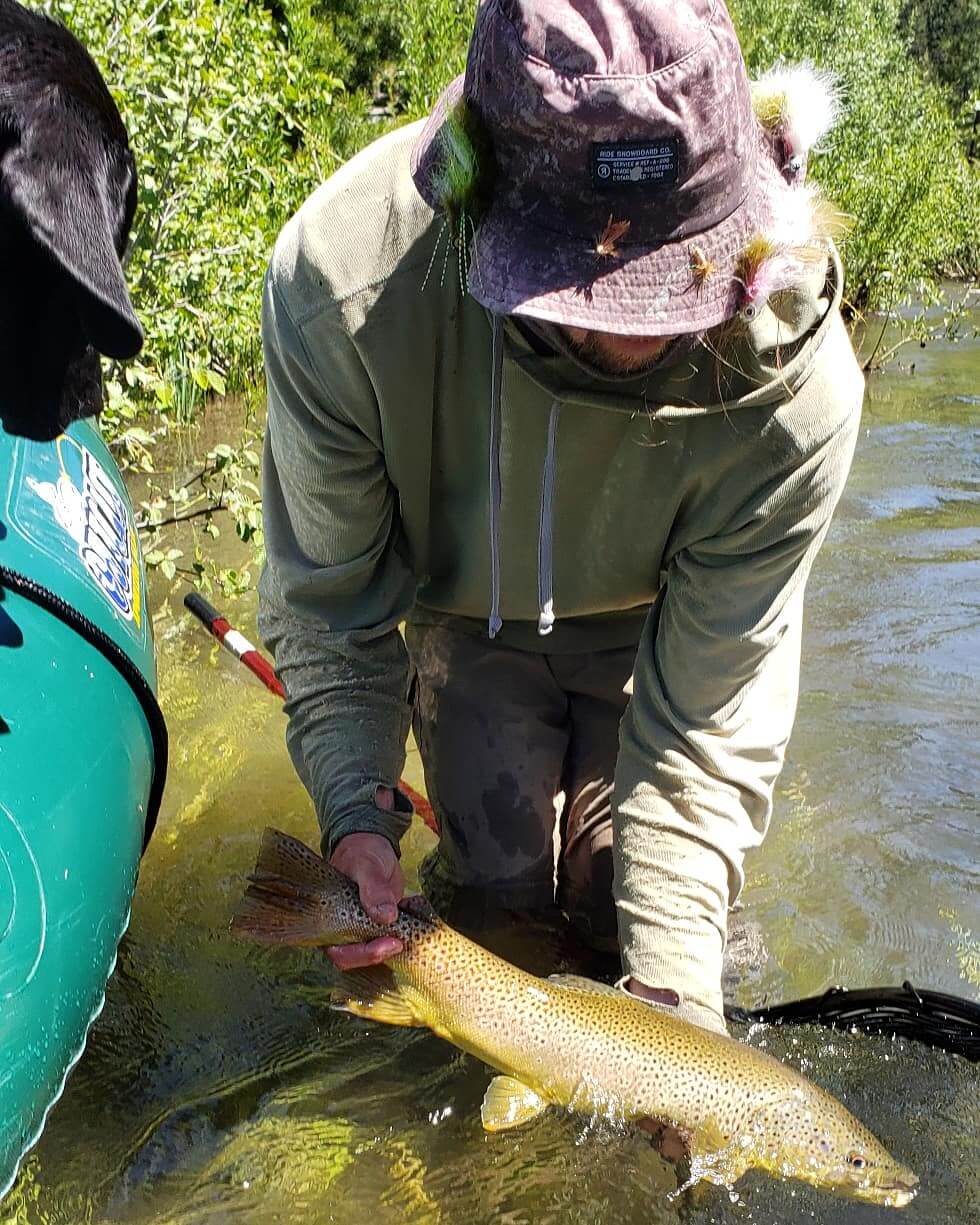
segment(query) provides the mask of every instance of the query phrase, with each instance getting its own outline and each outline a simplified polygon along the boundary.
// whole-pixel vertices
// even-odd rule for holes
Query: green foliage
[[[127,274],[135,307],[147,333],[139,360],[107,369],[104,431],[120,464],[152,474],[161,439],[196,420],[211,397],[253,389],[261,380],[259,309],[263,273],[278,231],[302,201],[343,159],[332,148],[333,113],[350,106],[322,40],[310,0],[287,0],[283,6],[265,7],[256,0],[47,0],[43,7],[81,37],[104,72],[126,122],[138,164],[140,194]],[[257,551],[262,547],[254,438],[247,429],[237,446],[213,446],[197,475],[164,491],[153,485],[140,506],[147,564],[170,580],[179,575],[202,586],[235,591],[250,583],[249,571],[216,565],[213,551],[220,523],[230,519],[237,537]],[[184,558],[187,533],[193,532],[193,563]]]
[[[901,24],[919,61],[927,65],[934,78],[948,89],[955,105],[962,105],[975,96],[980,101],[980,0],[903,0],[900,16]]]
[[[844,116],[829,140],[826,152],[813,158],[812,171],[838,205],[856,219],[845,249],[850,297],[856,308],[889,306],[913,289],[921,290],[937,273],[958,274],[980,268],[977,240],[980,222],[976,175],[967,164],[958,132],[943,95],[911,57],[900,19],[901,0],[733,0],[731,6],[750,70],[758,73],[777,61],[809,58],[839,74],[844,90]]]
[[[307,144],[319,150],[319,160],[327,173],[382,131],[376,124],[394,112],[392,81],[402,45],[397,23],[401,7],[397,0],[376,0],[368,6],[357,0],[276,0],[268,6],[284,26],[290,47],[308,70],[343,80],[344,90],[338,93],[314,130],[306,133]]]
[[[400,39],[398,31],[398,15],[401,7],[396,0],[376,0],[367,6],[362,0],[309,0],[307,9],[300,20],[296,5],[290,6],[290,27],[305,30],[304,45],[299,49],[305,57],[316,58],[324,69],[343,78],[349,89],[377,93],[380,78],[400,58]]]
[[[326,171],[305,133],[325,126],[341,82],[318,63],[308,63],[290,45],[285,31],[261,5],[241,0],[48,0],[47,11],[63,20],[87,44],[106,75],[127,124],[138,162],[140,194],[128,274],[135,306],[148,335],[141,360],[114,381],[106,423],[110,436],[127,427],[126,399],[153,403],[162,414],[186,421],[209,391],[242,388],[259,378],[258,313],[262,272],[279,227]]]
[[[211,393],[246,391],[260,379],[259,307],[262,276],[278,231],[313,188],[386,125],[372,122],[371,107],[391,118],[422,113],[450,73],[461,68],[474,5],[470,3],[381,0],[370,7],[353,0],[44,0],[44,10],[66,23],[89,48],[107,78],[129,130],[139,169],[140,197],[128,273],[134,304],[148,336],[141,358],[122,370],[111,369],[105,427],[110,439],[122,439],[118,456],[147,467],[155,432],[145,428],[147,410],[163,428],[193,420]]]
[[[443,88],[465,69],[467,44],[473,25],[476,6],[474,0],[410,0],[402,6],[398,30],[401,44],[401,57],[396,77],[399,94],[399,108],[407,117],[416,118],[429,113]]]
[[[199,418],[211,397],[254,390],[260,385],[259,306],[262,278],[276,235],[309,192],[363,145],[392,126],[428,114],[445,84],[463,70],[477,0],[233,0],[38,0],[79,35],[104,71],[129,128],[140,171],[140,202],[127,277],[148,339],[139,361],[108,369],[106,433],[120,461],[150,474],[160,438]],[[809,58],[841,75],[846,115],[811,169],[856,224],[845,249],[851,299],[856,308],[896,305],[909,292],[927,293],[937,274],[972,274],[980,268],[980,169],[963,156],[962,101],[980,91],[980,0],[729,0],[750,69],[759,73],[777,61]],[[142,505],[150,557],[163,573],[235,590],[249,582],[248,570],[217,567],[209,548],[229,512],[241,541],[260,542],[254,437],[248,424],[237,446],[212,447],[201,472],[182,485],[152,490]],[[192,562],[169,532],[188,517],[196,533]]]
[[[349,66],[336,69],[354,90],[343,105],[333,112],[333,145],[345,157],[390,128],[427,115],[445,86],[465,69],[467,46],[475,15],[476,0],[386,0],[367,9],[356,0],[321,0],[315,11],[323,23],[317,36],[325,52],[329,44],[337,48],[338,62]]]
[[[249,589],[253,577],[247,567],[221,564],[241,554],[260,565],[264,555],[259,482],[259,441],[255,425],[257,402],[253,399],[244,403],[244,419],[238,427],[227,419],[221,432],[225,438],[237,438],[236,442],[222,441],[211,447],[193,475],[163,483],[154,475],[147,476],[143,495],[138,501],[145,564],[171,581],[178,576],[209,592],[218,587],[225,596]],[[237,547],[228,545],[222,533],[229,519]]]

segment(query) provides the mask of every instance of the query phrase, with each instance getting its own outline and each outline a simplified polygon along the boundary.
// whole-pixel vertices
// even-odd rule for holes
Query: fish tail
[[[325,899],[339,888],[350,888],[350,882],[303,843],[268,827],[264,832],[256,866],[231,923],[231,930],[235,935],[272,945],[318,946],[330,942],[331,930],[324,904]]]
[[[262,943],[277,945],[317,946],[327,943],[327,935],[314,897],[298,895],[288,882],[281,882],[273,878],[266,878],[261,884],[250,883],[234,914],[230,927],[233,934]]]

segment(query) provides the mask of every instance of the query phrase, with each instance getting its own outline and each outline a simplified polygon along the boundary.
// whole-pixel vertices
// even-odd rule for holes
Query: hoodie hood
[[[553,560],[554,512],[558,430],[564,404],[631,414],[641,410],[663,420],[731,412],[740,406],[773,404],[795,394],[807,377],[829,321],[836,315],[842,292],[842,272],[837,252],[831,249],[826,264],[799,286],[773,296],[751,321],[738,319],[699,337],[678,337],[657,362],[635,375],[617,376],[590,367],[551,325],[534,333],[555,347],[543,353],[514,319],[492,315],[492,377],[489,438],[489,504],[490,610],[486,626],[491,640],[501,631],[501,546],[502,492],[500,450],[502,430],[502,366],[504,354],[550,399],[547,440],[542,460],[538,517],[537,578],[539,636],[551,635],[555,622]]]
[[[829,323],[839,309],[843,288],[843,274],[837,249],[831,248],[824,268],[817,268],[806,282],[773,296],[752,321],[735,320],[700,337],[680,336],[654,365],[634,375],[612,375],[591,366],[548,325],[535,331],[555,347],[551,353],[540,353],[512,318],[503,321],[507,357],[553,399],[616,412],[655,411],[661,418],[729,412],[742,406],[776,403],[795,393],[806,380]]]

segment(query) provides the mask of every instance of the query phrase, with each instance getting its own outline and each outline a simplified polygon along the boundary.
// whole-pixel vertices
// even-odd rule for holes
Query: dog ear
[[[42,104],[34,108],[31,121],[22,128],[21,137],[2,158],[3,187],[35,240],[63,270],[76,290],[79,315],[89,344],[107,357],[122,359],[133,357],[143,345],[143,331],[133,309],[116,248],[116,238],[126,229],[128,206],[135,172],[127,149],[107,151],[102,135],[70,108],[55,104],[58,91],[48,91]]]

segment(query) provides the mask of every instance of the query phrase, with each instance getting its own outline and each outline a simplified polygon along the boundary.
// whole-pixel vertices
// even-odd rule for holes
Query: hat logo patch
[[[601,190],[643,187],[647,189],[675,184],[678,177],[678,142],[676,138],[660,138],[650,141],[593,142],[591,146],[591,166],[593,186]]]

